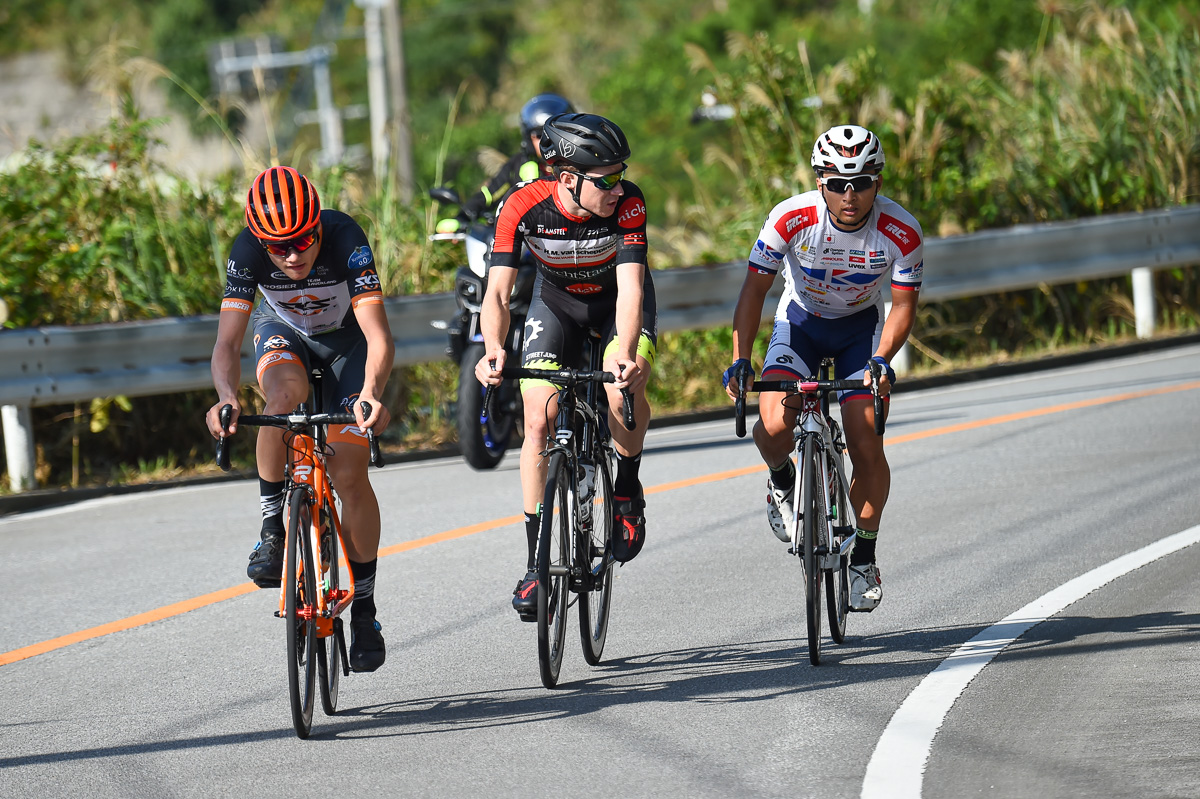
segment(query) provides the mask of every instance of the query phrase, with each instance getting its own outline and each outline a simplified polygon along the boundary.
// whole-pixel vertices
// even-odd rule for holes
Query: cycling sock
[[[769,468],[770,478],[775,487],[782,490],[789,490],[794,487],[796,472],[795,466],[790,458],[785,458],[784,462],[779,467]]]
[[[640,451],[636,456],[626,456],[616,453],[617,465],[616,476],[614,482],[614,499],[624,499],[636,497],[640,491],[639,472],[642,454]]]
[[[527,564],[527,571],[531,571],[535,568],[536,560],[536,547],[540,524],[540,517],[538,513],[525,513],[525,526],[526,530],[528,551]]]
[[[875,562],[877,537],[878,531],[869,531],[860,527],[856,528],[857,540],[854,549],[851,554],[851,565],[867,565]]]
[[[259,477],[261,514],[264,521],[264,528],[269,526],[274,528],[283,529],[282,519],[284,500],[285,481],[271,482]]]
[[[351,607],[353,618],[374,618],[376,613],[376,605],[374,599],[374,589],[377,566],[377,557],[367,562],[348,561],[354,577],[355,595]]]

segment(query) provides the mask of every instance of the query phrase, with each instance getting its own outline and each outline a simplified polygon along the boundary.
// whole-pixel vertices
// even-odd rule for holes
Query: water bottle
[[[581,463],[581,474],[579,480],[579,490],[581,513],[582,518],[586,523],[590,518],[594,498],[595,484],[595,464],[586,461]]]
[[[321,560],[321,572],[328,571],[331,554],[333,528],[331,518],[327,508],[322,507],[320,511],[320,538]]]

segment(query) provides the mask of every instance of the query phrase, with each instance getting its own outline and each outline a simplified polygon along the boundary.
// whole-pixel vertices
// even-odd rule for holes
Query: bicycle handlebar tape
[[[883,365],[873,358],[869,363],[869,367],[872,378],[872,393],[874,412],[874,427],[877,436],[883,436],[885,424],[883,410],[883,400],[879,392],[878,384],[883,372]]]
[[[378,439],[373,429],[369,428],[366,431],[370,453],[370,463],[377,468],[383,467],[384,463],[380,449]],[[365,419],[369,417],[372,409],[370,403],[364,401],[359,404]]]
[[[634,415],[633,398],[627,389],[621,389],[623,409],[623,423],[626,429],[632,432],[636,427],[636,422]]]
[[[744,392],[739,392],[739,395],[735,401],[735,433],[738,438],[744,438],[746,434],[745,409],[745,401]]]
[[[218,437],[216,445],[216,451],[215,456],[218,467],[227,472],[231,469],[226,437]],[[226,405],[220,409],[219,414],[221,425],[223,430],[227,430],[229,424],[232,416],[232,406]]]

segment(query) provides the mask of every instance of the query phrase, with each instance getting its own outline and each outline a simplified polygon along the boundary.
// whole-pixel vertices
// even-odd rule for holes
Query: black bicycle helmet
[[[616,124],[601,116],[583,113],[567,113],[552,117],[544,124],[541,145],[543,159],[549,164],[568,164],[582,170],[619,164],[628,160],[631,153],[626,136]]]
[[[551,117],[560,114],[574,112],[574,108],[568,100],[556,94],[547,93],[535,96],[525,103],[520,112],[520,123],[523,140],[527,140],[533,131],[541,129],[546,121]]]

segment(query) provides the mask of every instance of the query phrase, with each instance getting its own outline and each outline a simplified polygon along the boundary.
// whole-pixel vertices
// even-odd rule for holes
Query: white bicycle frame
[[[800,509],[803,499],[804,472],[809,466],[804,457],[804,442],[811,437],[817,457],[816,466],[825,509],[826,541],[834,541],[834,521],[828,512],[831,504],[831,477],[828,468],[831,459],[835,466],[838,478],[849,494],[849,485],[841,458],[829,458],[826,454],[835,447],[833,432],[821,409],[821,394],[816,392],[803,392],[795,432],[797,470],[792,499],[793,514],[788,524],[792,544],[791,552],[803,557],[802,516]],[[849,557],[856,543],[856,532],[843,539],[836,551],[831,550],[820,557],[820,569],[839,569],[844,557]],[[846,520],[849,524],[837,524],[839,528],[849,527],[852,531],[858,529],[853,508],[847,503],[837,509],[838,521]]]

